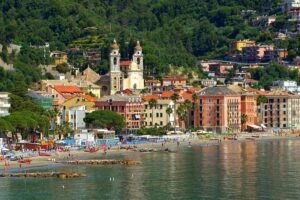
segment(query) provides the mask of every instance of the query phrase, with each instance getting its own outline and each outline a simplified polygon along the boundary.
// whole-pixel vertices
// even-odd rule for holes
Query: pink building
[[[169,86],[182,87],[186,87],[186,81],[187,79],[185,77],[181,76],[165,76],[163,79],[163,86]]]
[[[218,86],[216,87],[210,87],[206,88],[198,93],[198,107],[195,111],[194,116],[194,120],[195,126],[202,129],[206,131],[210,131],[220,133],[235,133],[241,131],[241,96],[237,93],[231,90],[225,86]]]

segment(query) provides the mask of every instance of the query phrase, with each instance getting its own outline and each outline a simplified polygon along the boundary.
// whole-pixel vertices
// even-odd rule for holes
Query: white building
[[[285,0],[282,6],[283,11],[288,13],[291,19],[292,20],[296,21],[300,21],[300,0]]]
[[[86,107],[84,106],[73,106],[75,107],[70,107],[70,108],[67,114],[68,115],[65,119],[69,122],[73,130],[83,129],[87,126],[86,125],[83,119],[85,118],[86,114]]]
[[[283,81],[279,80],[281,81],[275,81],[273,82],[273,86],[271,88],[272,90],[277,89],[284,89],[292,93],[298,94],[299,92],[300,94],[300,87],[298,86],[296,81]]]
[[[95,141],[95,135],[93,130],[84,129],[74,134],[74,138],[76,142],[77,145],[86,145],[88,144],[93,145]]]
[[[10,114],[9,111],[9,110],[11,106],[9,102],[10,96],[9,98],[9,93],[4,92],[0,92],[0,117],[6,116]]]

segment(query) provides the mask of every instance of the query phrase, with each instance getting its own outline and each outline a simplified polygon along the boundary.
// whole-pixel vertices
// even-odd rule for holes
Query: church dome
[[[142,48],[140,44],[140,41],[137,41],[135,48],[135,51],[142,51]]]
[[[119,49],[119,47],[115,39],[114,40],[111,46],[112,49]]]

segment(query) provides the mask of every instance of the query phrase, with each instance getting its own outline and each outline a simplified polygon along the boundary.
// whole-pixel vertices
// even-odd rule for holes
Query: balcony
[[[9,108],[12,106],[8,103],[0,103],[0,107]]]

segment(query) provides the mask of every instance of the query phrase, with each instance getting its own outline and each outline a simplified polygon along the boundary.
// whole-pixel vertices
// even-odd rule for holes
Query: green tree
[[[171,99],[174,103],[174,112],[175,110],[174,115],[174,128],[175,126],[174,132],[175,134],[176,124],[176,116],[177,110],[176,112],[177,108],[176,110],[177,102],[178,101],[180,97],[179,94],[175,93],[171,96]]]
[[[151,110],[152,108],[152,127],[156,126],[154,124],[154,108],[156,108],[157,104],[157,100],[153,98],[151,98],[149,102],[149,106]]]
[[[120,115],[112,111],[108,110],[100,110],[87,114],[87,115],[84,119],[84,120],[87,124],[97,128],[106,128],[110,130],[122,131],[126,124],[122,115]]]
[[[166,108],[166,113],[168,116],[168,120],[169,122],[167,123],[170,123],[170,116],[173,112],[173,109],[172,108],[168,106],[167,110]]]

